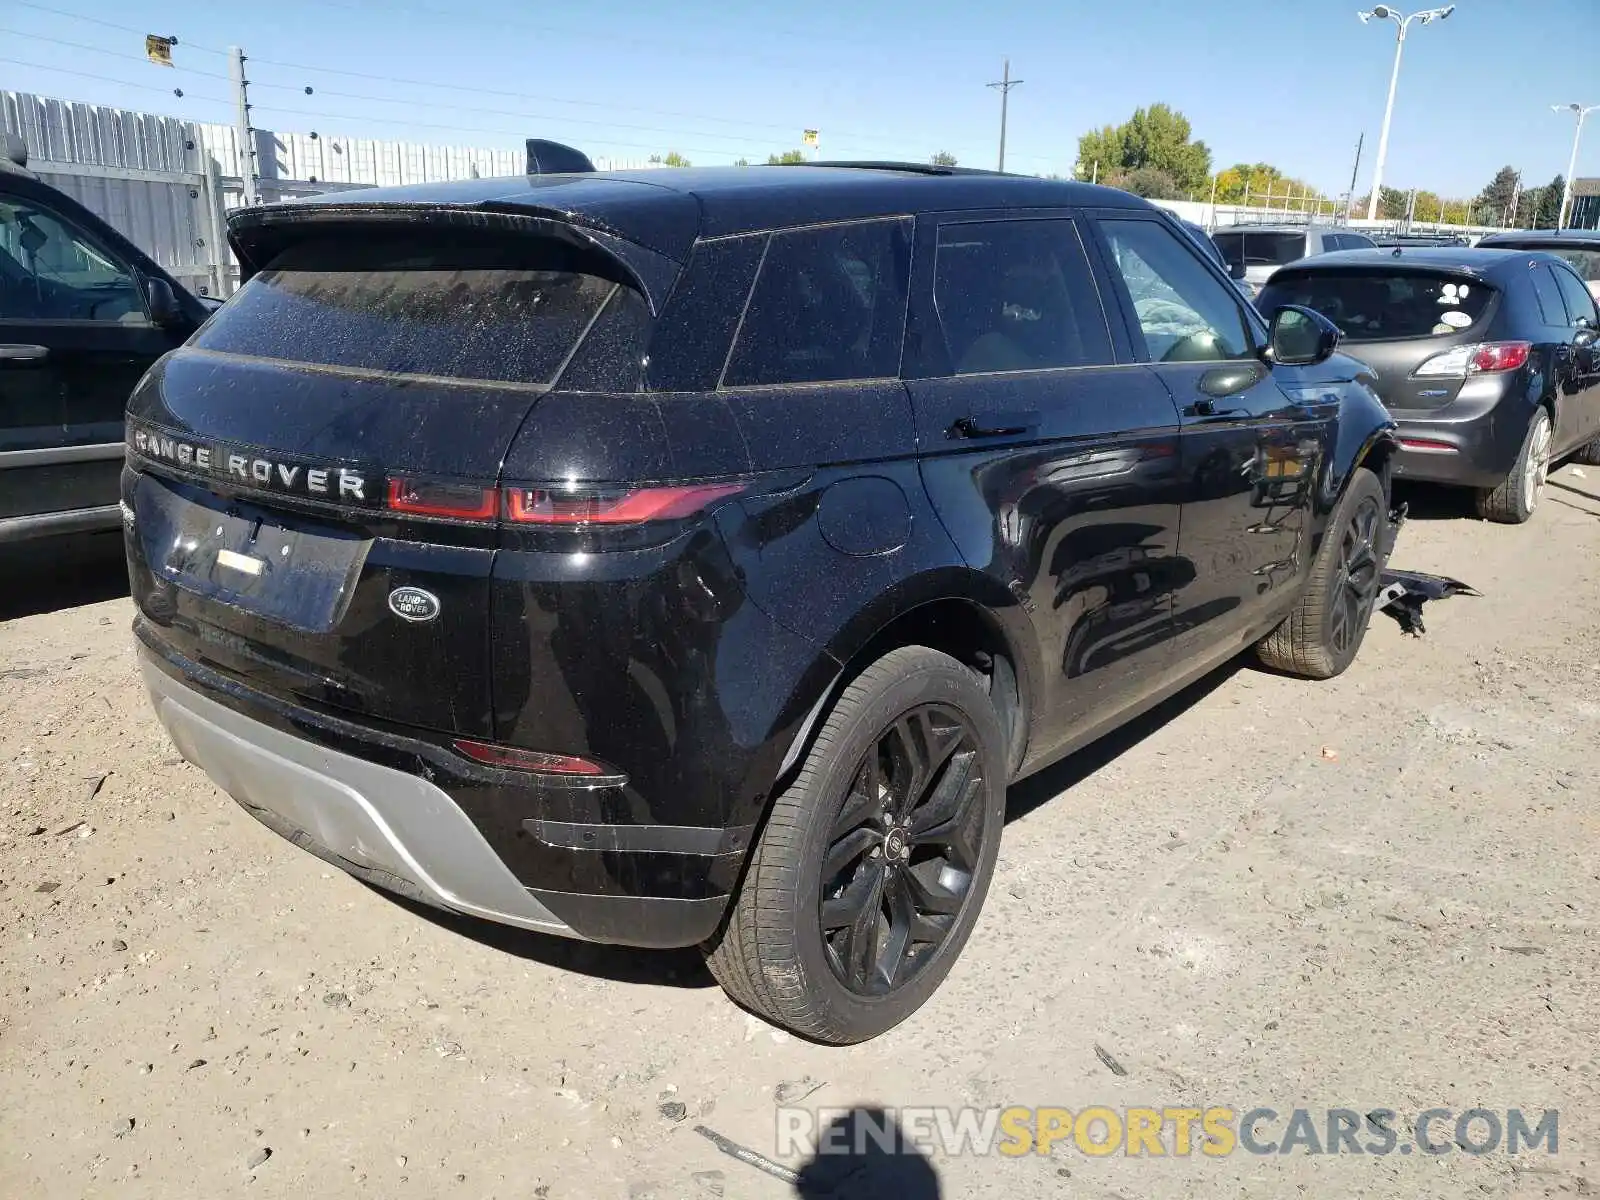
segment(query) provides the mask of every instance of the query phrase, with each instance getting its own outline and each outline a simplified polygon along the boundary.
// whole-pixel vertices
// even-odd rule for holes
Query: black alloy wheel
[[[1364,631],[1379,585],[1381,568],[1378,544],[1383,517],[1378,498],[1364,495],[1342,530],[1337,563],[1337,592],[1331,599],[1329,638],[1333,652],[1341,657],[1349,653]]]
[[[982,848],[985,781],[975,733],[959,711],[932,702],[915,707],[886,729],[861,760],[833,825],[821,869],[820,918],[829,965],[846,988],[861,996],[883,995],[905,984],[944,942],[954,926],[978,868]]]

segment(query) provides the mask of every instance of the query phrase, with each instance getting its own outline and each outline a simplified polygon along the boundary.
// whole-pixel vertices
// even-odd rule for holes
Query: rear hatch
[[[1307,234],[1301,231],[1233,230],[1214,233],[1213,239],[1230,267],[1244,266],[1244,280],[1259,289],[1278,268],[1306,256]]]
[[[1264,313],[1286,304],[1306,306],[1323,314],[1344,332],[1341,348],[1370,366],[1378,378],[1377,388],[1384,403],[1393,410],[1422,410],[1442,408],[1456,399],[1467,376],[1466,363],[1470,348],[1480,343],[1498,305],[1498,290],[1471,274],[1414,267],[1363,264],[1347,266],[1332,265],[1280,271],[1256,301]]]
[[[263,217],[263,268],[189,342],[152,371],[130,400],[125,502],[131,507],[130,571],[146,638],[269,693],[410,726],[485,736],[492,734],[488,612],[502,462],[513,439],[615,293],[642,285],[616,248],[551,224],[473,215],[470,224],[348,217],[286,211],[281,229]],[[671,281],[668,261],[634,248],[657,284]]]

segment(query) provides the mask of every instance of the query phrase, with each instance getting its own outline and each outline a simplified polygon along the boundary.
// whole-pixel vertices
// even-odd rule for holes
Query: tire
[[[849,1045],[881,1034],[917,1011],[946,977],[972,930],[992,876],[1004,819],[1007,753],[1003,728],[980,677],[943,653],[922,646],[896,649],[873,663],[845,689],[829,713],[792,784],[776,798],[726,922],[706,962],[731,999],[778,1026],[818,1042]],[[908,749],[932,747],[922,760],[942,765],[916,772]],[[880,967],[850,976],[850,965],[871,959]]]
[[[1519,524],[1527,521],[1538,506],[1550,468],[1550,449],[1552,429],[1549,411],[1541,406],[1530,421],[1529,428],[1517,457],[1507,477],[1496,488],[1479,490],[1476,497],[1477,513],[1484,519],[1500,523]]]
[[[1589,465],[1600,465],[1600,436],[1597,437],[1584,444],[1573,456],[1573,461]]]
[[[1381,546],[1388,499],[1377,476],[1368,468],[1358,468],[1353,474],[1328,523],[1302,597],[1290,615],[1255,647],[1258,659],[1269,667],[1309,679],[1328,679],[1343,673],[1354,659],[1364,638],[1384,564]]]

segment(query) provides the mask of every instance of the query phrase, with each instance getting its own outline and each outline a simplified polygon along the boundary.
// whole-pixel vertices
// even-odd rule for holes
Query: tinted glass
[[[91,239],[68,222],[22,198],[0,196],[0,319],[82,320],[112,322],[146,322],[147,314],[137,284],[129,272]]]
[[[1587,318],[1589,327],[1600,329],[1600,319],[1597,315],[1595,300],[1584,283],[1569,272],[1558,268],[1552,268],[1551,272],[1555,278],[1565,305],[1569,325],[1576,326],[1581,318]]]
[[[1074,223],[1068,219],[943,224],[939,227],[935,269],[935,305],[953,373],[957,375],[1109,364],[1113,357],[1108,328],[1083,246]]]
[[[1506,248],[1540,250],[1556,255],[1568,262],[1586,283],[1600,283],[1600,247],[1591,246],[1583,247],[1559,243],[1551,244],[1549,239],[1517,239],[1495,240],[1488,246],[1498,249]]]
[[[1236,290],[1216,278],[1197,257],[1193,249],[1162,224],[1153,221],[1117,219],[1101,221],[1114,266],[1126,284],[1150,359],[1157,361],[1213,361],[1248,357],[1253,352]]]
[[[1529,278],[1535,294],[1540,315],[1544,324],[1548,326],[1563,326],[1568,324],[1568,316],[1552,272],[1547,266],[1535,264],[1529,272]]]
[[[1341,249],[1364,249],[1375,248],[1376,244],[1371,238],[1365,235],[1353,233],[1340,234],[1342,244]]]
[[[904,328],[910,253],[910,220],[890,220],[789,231],[771,237],[723,379],[724,386],[747,386],[893,377],[897,375]]]
[[[1496,291],[1478,280],[1380,270],[1362,271],[1329,271],[1275,277],[1257,298],[1257,306],[1266,314],[1287,303],[1313,308],[1335,323],[1349,339],[1367,341],[1450,336],[1478,325]]]
[[[762,234],[703,242],[696,246],[651,337],[645,371],[645,386],[652,391],[697,391],[715,389],[768,238]]]
[[[1249,231],[1216,232],[1213,237],[1224,257],[1231,264],[1248,266],[1282,265],[1306,256],[1306,234],[1293,232]]]
[[[407,375],[498,382],[549,383],[618,284],[578,269],[578,252],[558,241],[531,240],[514,244],[453,247],[379,241],[353,242],[347,239],[306,242],[285,252],[251,280],[200,331],[191,343],[203,349],[292,362]]]

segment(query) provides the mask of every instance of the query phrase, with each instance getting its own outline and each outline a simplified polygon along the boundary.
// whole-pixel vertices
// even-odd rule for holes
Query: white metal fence
[[[188,287],[201,294],[225,296],[232,292],[238,269],[226,246],[225,213],[244,202],[238,135],[233,126],[190,122],[169,117],[0,90],[0,131],[19,135],[28,149],[30,169],[108,221]],[[446,146],[347,137],[336,133],[283,133],[254,130],[258,191],[263,202],[334,190],[522,174],[525,162],[523,150]],[[647,162],[597,159],[600,170],[648,167]]]

